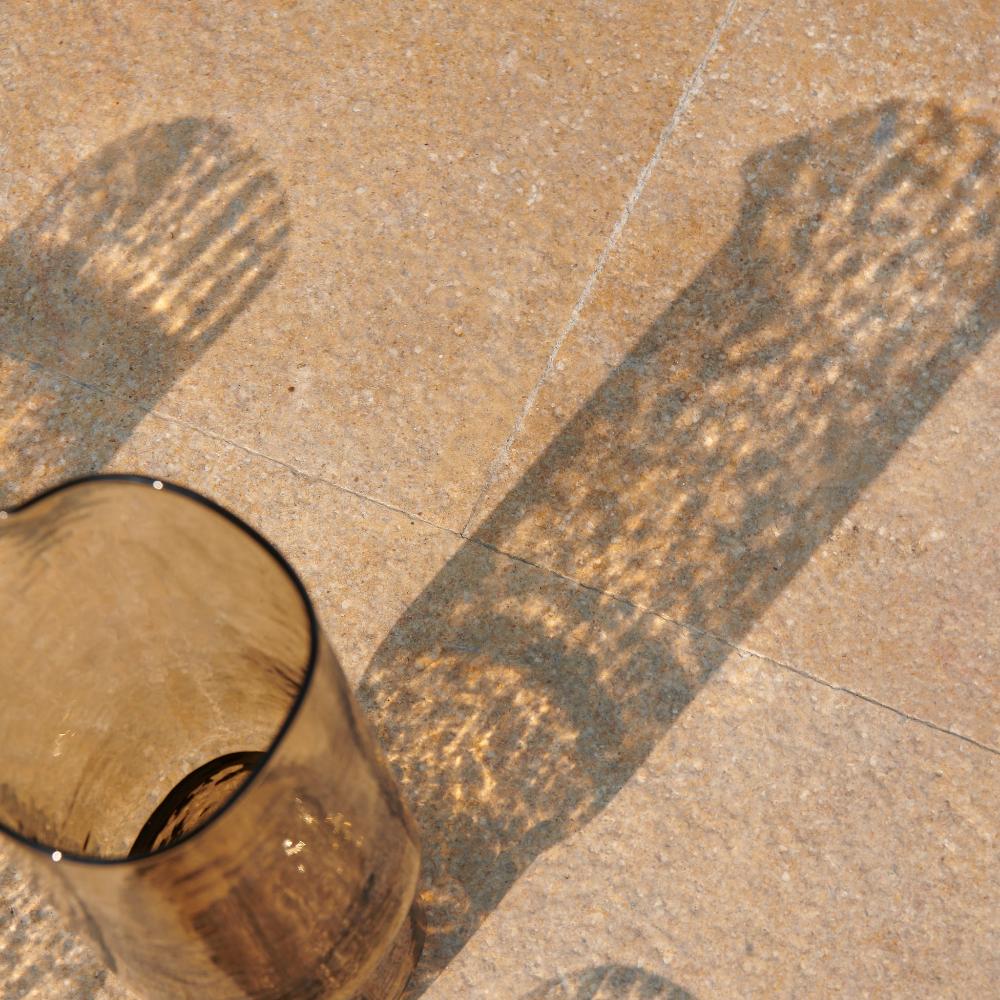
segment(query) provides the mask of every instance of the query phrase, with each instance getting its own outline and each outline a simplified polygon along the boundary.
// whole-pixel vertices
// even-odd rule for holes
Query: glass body
[[[419,953],[422,932],[414,901],[419,865],[418,839],[406,809],[296,574],[265,540],[224,510],[181,488],[136,477],[108,476],[66,484],[0,517],[0,832],[18,844],[17,861],[37,873],[65,915],[92,939],[111,969],[142,996],[188,998],[386,998],[399,996]]]

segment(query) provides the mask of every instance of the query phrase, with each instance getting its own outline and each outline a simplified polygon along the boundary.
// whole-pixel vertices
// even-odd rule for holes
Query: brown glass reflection
[[[420,948],[420,913],[411,912],[420,860],[416,832],[334,655],[319,633],[305,593],[285,563],[242,523],[184,490],[134,477],[104,477],[62,487],[0,518],[0,634],[5,639],[0,671],[0,835],[19,867],[34,871],[64,917],[92,940],[107,967],[140,996],[268,1000],[366,994],[374,1000],[397,998]]]

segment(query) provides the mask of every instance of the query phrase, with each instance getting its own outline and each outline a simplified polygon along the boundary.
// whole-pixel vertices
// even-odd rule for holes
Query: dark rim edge
[[[151,487],[178,494],[203,506],[227,520],[241,530],[265,550],[285,573],[300,596],[307,616],[309,631],[309,650],[304,674],[295,697],[288,709],[282,723],[270,741],[258,765],[249,777],[215,813],[200,826],[157,851],[137,855],[105,858],[63,851],[56,846],[48,846],[13,830],[0,820],[0,832],[54,862],[53,853],[59,852],[60,860],[96,866],[125,866],[164,856],[200,836],[231,810],[235,803],[253,786],[274,755],[297,716],[313,680],[319,649],[319,627],[313,604],[303,583],[288,561],[270,541],[230,510],[192,489],[166,480],[141,474],[119,473],[102,473],[70,479],[47,489],[12,507],[2,508],[2,512],[12,516],[59,493],[84,485],[98,483],[124,483]]]

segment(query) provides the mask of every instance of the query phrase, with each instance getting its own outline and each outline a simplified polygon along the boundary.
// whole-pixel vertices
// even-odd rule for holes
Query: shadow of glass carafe
[[[545,449],[395,625],[364,676],[360,690],[414,809],[424,837],[428,939],[416,996],[431,982],[540,853],[584,827],[622,787],[689,701],[847,513],[851,506],[996,331],[998,319],[998,135],[989,122],[939,104],[890,101],[760,150],[743,164],[744,198],[731,235]]]
[[[56,185],[33,212],[0,243],[0,505],[10,506],[54,482],[101,470],[129,436],[137,423],[244,311],[278,271],[285,257],[290,225],[285,199],[278,179],[252,148],[240,142],[229,127],[206,119],[186,118],[145,126],[104,147]]]

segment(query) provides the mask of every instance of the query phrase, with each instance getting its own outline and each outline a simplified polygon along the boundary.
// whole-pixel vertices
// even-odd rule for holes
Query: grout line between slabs
[[[737,645],[722,639],[718,640],[732,646],[736,651],[753,656],[770,663],[779,668],[790,672],[832,690],[850,695],[872,705],[888,711],[902,718],[926,727],[944,735],[958,739],[989,753],[1000,756],[1000,749],[996,748],[924,718],[910,714],[894,706],[848,687],[828,681],[802,668],[777,660],[772,657],[747,649],[743,649]]]
[[[522,557],[507,552],[486,542],[471,538],[466,540],[514,561],[563,580],[568,583],[631,608],[644,615],[650,615],[689,633],[708,638],[730,648],[741,655],[752,656],[782,670],[787,671],[832,690],[851,696],[942,734],[961,740],[989,753],[1000,756],[1000,749],[905,711],[851,688],[824,679],[802,668],[740,645],[736,642],[714,633],[676,619],[624,597],[586,583]]]
[[[653,172],[660,160],[681,119],[701,87],[705,68],[717,49],[722,34],[728,26],[740,0],[729,0],[725,12],[716,26],[705,52],[686,83],[673,113],[661,132],[653,153],[642,169],[608,238],[566,322],[559,333],[539,377],[527,395],[508,435],[490,464],[483,484],[461,533],[465,538],[489,491],[510,454],[511,449],[544,384],[552,373],[559,353],[567,338],[577,325],[610,256],[617,246],[623,232]]]
[[[102,386],[78,379],[60,371],[8,352],[7,356],[30,366],[33,370],[41,372],[132,408],[156,419],[183,427],[249,455],[279,466],[297,477],[308,481],[321,483],[338,491],[450,534],[462,539],[460,532],[376,497],[350,488],[316,473],[309,472],[273,455],[260,451],[180,417],[155,409],[133,400],[129,400]]]
[[[322,484],[345,494],[364,501],[464,540],[456,529],[443,525],[372,495],[353,489],[319,474],[302,469],[284,460],[203,428],[182,418],[155,410],[145,410],[154,418],[182,426],[249,455],[280,466],[299,478]]]

